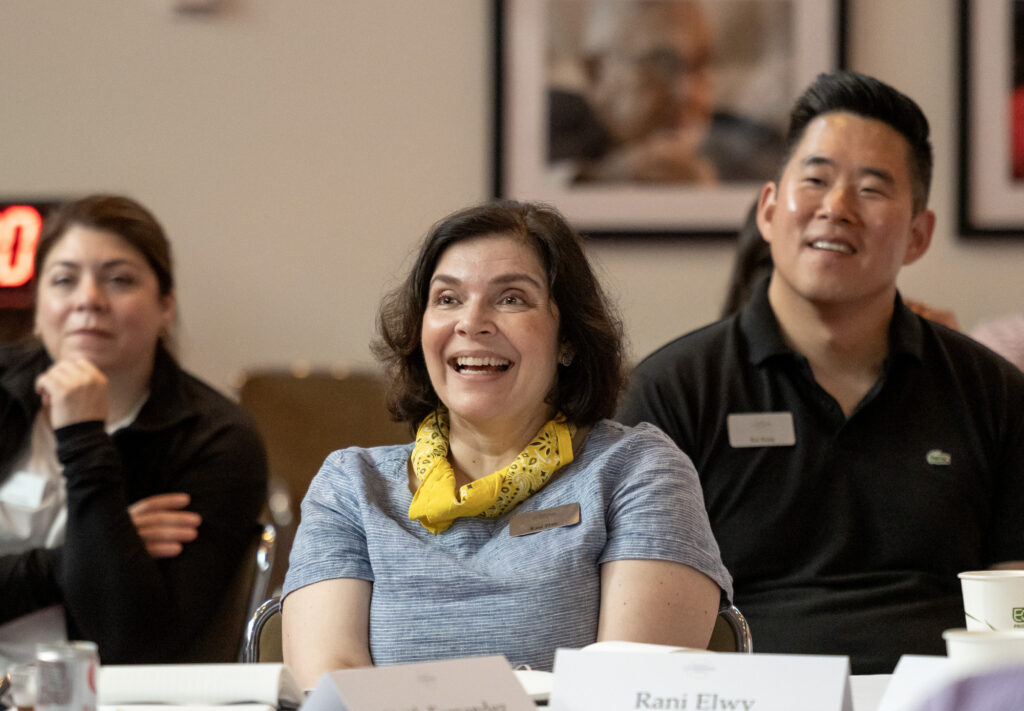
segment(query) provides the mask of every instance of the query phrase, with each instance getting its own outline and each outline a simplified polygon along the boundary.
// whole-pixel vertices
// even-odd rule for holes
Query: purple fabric
[[[933,697],[921,707],[918,711],[1024,711],[1024,666],[1012,666],[1000,670],[966,678],[951,684]]]

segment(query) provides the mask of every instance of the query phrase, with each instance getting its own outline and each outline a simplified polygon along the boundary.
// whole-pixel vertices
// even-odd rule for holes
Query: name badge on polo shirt
[[[509,525],[509,534],[514,537],[526,535],[560,527],[574,525],[580,523],[580,503],[572,503],[542,510],[517,513],[511,519]]]
[[[729,442],[733,448],[772,447],[792,446],[796,444],[792,412],[768,412],[766,413],[735,413],[727,416],[727,423]]]

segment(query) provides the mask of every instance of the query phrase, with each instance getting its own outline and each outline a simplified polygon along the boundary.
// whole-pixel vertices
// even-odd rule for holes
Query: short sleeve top
[[[302,519],[292,550],[283,593],[326,579],[355,578],[373,582],[370,622],[370,652],[376,665],[502,653],[512,664],[550,670],[556,647],[580,647],[597,640],[601,564],[612,560],[641,559],[680,562],[709,576],[731,598],[731,579],[722,562],[708,523],[697,475],[690,460],[663,433],[648,424],[633,428],[602,420],[590,432],[573,462],[558,472],[545,488],[500,518],[461,518],[439,536],[428,532],[407,514],[412,495],[408,485],[407,463],[413,445],[341,450],[330,455],[312,483],[302,505]],[[518,515],[574,503],[580,505],[580,522],[521,536],[510,536],[510,523]]]

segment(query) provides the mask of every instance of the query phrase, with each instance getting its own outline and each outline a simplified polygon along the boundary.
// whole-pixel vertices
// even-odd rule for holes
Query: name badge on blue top
[[[520,536],[560,527],[574,525],[580,523],[580,503],[572,503],[547,509],[518,513],[513,516],[509,523],[509,531],[511,537]]]
[[[735,413],[727,416],[727,425],[730,445],[734,448],[794,446],[796,442],[792,412],[768,412],[766,413]]]

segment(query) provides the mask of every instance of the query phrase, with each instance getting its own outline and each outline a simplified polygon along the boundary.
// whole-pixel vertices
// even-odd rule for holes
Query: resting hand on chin
[[[106,376],[87,359],[79,357],[58,361],[36,379],[36,392],[40,395],[51,426],[55,429],[68,425],[95,420],[105,421],[108,413],[108,382]]]

